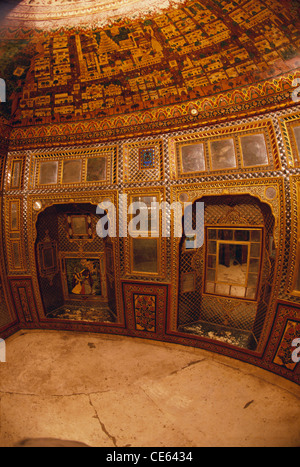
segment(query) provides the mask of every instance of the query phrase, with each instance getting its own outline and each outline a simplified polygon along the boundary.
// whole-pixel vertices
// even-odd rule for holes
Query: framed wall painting
[[[15,270],[22,269],[21,251],[20,242],[18,241],[11,241],[11,249],[12,257],[13,269]]]
[[[68,236],[69,240],[78,240],[82,239],[86,240],[93,239],[92,220],[91,216],[88,214],[70,214],[66,216]]]
[[[150,147],[148,148],[140,148],[139,151],[139,167],[141,170],[146,169],[151,169],[155,168],[155,147]]]
[[[296,145],[296,148],[298,153],[297,158],[299,163],[300,161],[300,125],[298,126],[294,126],[293,129],[293,133]]]
[[[23,160],[15,160],[12,162],[11,177],[10,188],[13,189],[20,189],[21,187],[22,170],[23,166]]]
[[[81,158],[76,160],[67,160],[63,161],[63,166],[62,183],[65,184],[81,183],[82,167],[82,162]]]
[[[159,244],[158,239],[154,238],[131,238],[131,252],[132,256],[131,261],[131,265],[132,273],[145,274],[159,274],[159,259],[158,261]]]
[[[126,143],[123,146],[123,167],[126,168],[123,172],[123,179],[124,183],[150,182],[162,180],[164,179],[164,169],[163,146],[163,140],[151,140],[153,141]]]
[[[160,195],[153,195],[149,194],[149,196],[142,195],[140,196],[130,196],[130,205],[133,203],[140,207],[135,214],[129,215],[129,222],[131,222],[133,218],[137,219],[135,224],[130,223],[129,229],[133,228],[132,232],[137,235],[151,235],[156,237],[159,235],[160,227],[160,210],[155,208],[155,203],[160,203]]]
[[[134,282],[131,280],[122,283],[123,302],[126,318],[126,324],[132,335],[144,337],[150,334],[164,335],[165,331],[165,320],[169,297],[169,286],[166,284],[157,284],[154,282]]]
[[[187,174],[191,173],[202,172],[206,170],[205,154],[204,143],[193,143],[191,144],[179,145],[179,169],[182,174]]]
[[[10,231],[19,231],[20,227],[19,214],[20,209],[20,205],[19,201],[11,201],[10,204]]]
[[[235,147],[235,144],[233,138],[229,138],[227,139],[223,139],[212,141],[210,143],[211,167],[212,171],[218,170],[222,170],[236,168],[237,166]]]
[[[196,283],[196,277],[195,272],[191,272],[193,273],[183,273],[181,279],[181,293],[186,293],[195,291]]]
[[[107,177],[107,159],[106,155],[101,157],[95,157],[87,159],[86,178],[86,182],[106,181]]]
[[[82,258],[70,257],[62,259],[64,272],[63,276],[64,280],[65,299],[77,300],[83,298],[93,300],[99,299],[103,296],[102,289],[101,266],[99,258]]]
[[[248,135],[240,137],[240,140],[242,152],[243,166],[248,167],[262,166],[269,165],[269,160],[266,142],[265,137],[263,133],[259,134]]]
[[[59,165],[58,161],[41,161],[39,165],[39,179],[38,184],[41,185],[50,185],[57,184],[58,180],[58,165]]]
[[[133,297],[134,305],[135,323],[136,331],[156,332],[156,310],[157,306],[156,302],[157,298],[156,295],[144,294],[134,294]]]

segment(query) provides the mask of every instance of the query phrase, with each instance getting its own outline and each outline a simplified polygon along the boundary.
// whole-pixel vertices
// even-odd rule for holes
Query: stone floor
[[[82,305],[77,306],[71,305],[65,305],[51,312],[47,316],[47,318],[54,318],[56,319],[82,321],[103,323],[108,322],[114,322],[115,319],[107,304],[103,304],[102,306],[86,306]]]
[[[178,330],[185,333],[197,335],[227,343],[242,348],[253,350],[255,350],[256,346],[256,342],[252,333],[248,331],[244,331],[235,329],[228,326],[223,326],[215,324],[202,321],[191,323],[191,324],[180,326]]]
[[[202,350],[156,342],[117,336],[53,331],[22,331],[6,340],[6,363],[0,363],[0,447],[11,447],[24,438],[57,438],[81,442],[93,447],[182,447],[241,446],[288,447],[300,445],[300,393],[299,386],[270,373],[246,364]]]

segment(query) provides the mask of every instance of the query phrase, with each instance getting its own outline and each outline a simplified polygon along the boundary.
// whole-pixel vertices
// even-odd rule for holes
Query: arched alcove
[[[53,319],[62,319],[75,321],[104,322],[114,323],[117,319],[116,314],[116,301],[112,273],[114,269],[113,247],[110,241],[97,236],[96,227],[100,217],[96,215],[95,205],[85,203],[77,204],[59,204],[48,207],[39,214],[36,225],[36,231],[37,235],[35,249],[37,275],[46,318]]]
[[[274,218],[269,206],[249,195],[240,195],[234,196],[224,195],[222,196],[204,196],[201,200],[204,205],[204,231],[205,241],[200,248],[188,248],[190,239],[185,233],[181,239],[179,258],[178,311],[177,327],[180,332],[196,335],[251,350],[256,350],[260,338],[272,291],[276,256],[274,248]],[[192,226],[185,226],[189,230],[196,230],[196,201],[193,205]]]

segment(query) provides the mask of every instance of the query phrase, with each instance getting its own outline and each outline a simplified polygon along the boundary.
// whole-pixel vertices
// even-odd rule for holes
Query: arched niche
[[[274,277],[276,256],[272,246],[275,221],[269,206],[248,195],[224,196],[205,196],[200,201],[204,203],[205,215],[205,240],[202,247],[193,249],[188,248],[189,239],[184,233],[180,243],[179,260],[178,303],[177,327],[180,332],[197,335],[252,350],[257,348],[269,304]],[[195,208],[197,201],[192,205]],[[193,224],[196,216],[193,215]],[[195,230],[195,225],[190,226]]]
[[[114,196],[104,192],[102,196],[83,194],[61,196],[55,195],[50,198],[33,197],[28,200],[29,209],[28,224],[29,252],[35,295],[40,309],[45,311],[42,320],[68,320],[104,324],[112,324],[122,322],[117,301],[119,296],[118,289],[116,250],[117,244],[116,239],[112,238],[103,239],[97,235],[96,226],[100,218],[96,211],[97,205],[104,200],[114,202]]]
[[[172,253],[175,260],[172,266],[172,294],[168,324],[168,332],[202,339],[213,339],[217,345],[234,345],[251,352],[260,353],[266,344],[273,323],[276,306],[276,299],[280,285],[280,272],[283,266],[283,258],[285,234],[283,185],[282,180],[266,179],[264,184],[262,180],[217,182],[211,182],[174,187],[171,194],[171,201],[181,203],[183,215],[185,202],[194,204],[198,201],[204,202],[206,213],[210,210],[215,211],[215,218],[210,214],[205,221],[205,241],[203,246],[196,251],[185,252],[184,237],[172,239]],[[250,296],[239,297],[235,294],[225,293],[212,289],[214,280],[211,280],[210,289],[207,288],[207,263],[213,258],[208,258],[207,247],[208,227],[214,227],[218,231],[226,230],[237,231],[249,230],[249,237],[243,240],[251,249],[251,230],[261,230],[261,252],[259,272],[255,293]],[[243,209],[243,201],[248,208],[252,206],[258,215],[257,220]],[[202,320],[203,326],[195,330]],[[217,321],[215,314],[220,313]],[[240,331],[244,332],[243,340]],[[253,258],[249,254],[249,261]]]
[[[36,225],[37,235],[35,248],[37,276],[44,307],[44,311],[47,318],[65,319],[94,322],[108,322],[113,323],[117,321],[115,292],[110,285],[110,276],[114,268],[112,249],[108,247],[105,239],[99,237],[96,232],[96,227],[100,217],[95,214],[95,207],[91,204],[57,204],[47,208],[39,214]]]

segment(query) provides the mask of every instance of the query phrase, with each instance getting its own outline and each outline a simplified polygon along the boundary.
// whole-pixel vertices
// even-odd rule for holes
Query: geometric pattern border
[[[275,372],[288,379],[291,379],[300,385],[300,364],[291,361],[291,353],[296,349],[291,347],[291,342],[296,338],[300,338],[300,306],[283,301],[279,301],[277,305],[276,315],[266,351],[263,358],[268,362],[269,370]]]
[[[164,336],[165,324],[169,293],[168,292],[169,286],[166,284],[158,284],[160,285],[138,282],[122,282],[123,299],[123,303],[126,322],[129,333],[137,337],[142,337],[155,338]]]

